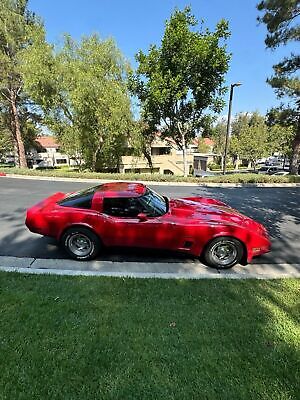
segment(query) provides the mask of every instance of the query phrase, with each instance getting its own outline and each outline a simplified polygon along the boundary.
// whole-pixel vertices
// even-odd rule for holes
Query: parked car
[[[265,227],[252,219],[243,215],[221,201],[210,198],[198,197],[192,197],[173,199],[161,195],[141,183],[129,182],[114,182],[100,185],[70,194],[66,194],[59,192],[43,200],[27,210],[26,224],[30,231],[55,238],[59,241],[70,257],[79,260],[89,260],[95,258],[101,251],[104,246],[121,246],[160,249],[166,249],[188,253],[194,256],[201,256],[208,265],[218,268],[229,268],[238,263],[246,264],[251,261],[253,257],[268,252],[270,248],[270,241]]]
[[[257,171],[258,174],[265,174],[272,175],[282,170],[282,168],[277,166],[261,166]]]
[[[194,172],[194,176],[203,178],[216,176],[219,175],[220,175],[220,173],[208,171],[200,170],[195,170]]]
[[[276,172],[272,175],[277,176],[284,176],[289,175],[289,171],[279,171],[277,172]]]

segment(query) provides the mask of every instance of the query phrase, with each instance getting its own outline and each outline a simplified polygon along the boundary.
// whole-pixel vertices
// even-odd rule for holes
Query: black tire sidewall
[[[101,243],[99,237],[89,229],[88,228],[80,227],[74,227],[69,229],[62,235],[61,239],[61,243],[63,247],[69,256],[74,259],[80,261],[86,261],[94,259],[100,251],[101,247]],[[68,245],[68,244],[70,237],[79,233],[81,233],[87,236],[91,241],[93,245],[93,247],[89,254],[85,256],[79,256],[73,253],[70,249]]]
[[[231,268],[242,260],[244,251],[242,243],[238,240],[234,238],[225,236],[221,236],[223,237],[218,237],[209,242],[204,251],[203,258],[206,263],[211,267],[218,269],[229,269]],[[210,252],[212,247],[213,247],[216,243],[224,241],[230,242],[235,245],[237,251],[237,255],[234,261],[231,263],[225,266],[224,265],[216,264],[212,258]]]

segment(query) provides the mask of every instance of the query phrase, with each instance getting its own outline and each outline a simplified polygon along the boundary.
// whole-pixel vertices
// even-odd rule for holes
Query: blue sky
[[[256,18],[258,14],[255,6],[258,0],[196,0],[192,1],[170,0],[64,0],[29,0],[29,7],[43,19],[46,28],[48,42],[59,43],[63,33],[69,33],[78,40],[81,36],[97,32],[102,38],[113,37],[116,41],[118,46],[133,66],[135,65],[134,56],[139,49],[146,51],[150,44],[159,44],[163,34],[165,22],[176,7],[182,9],[187,5],[191,5],[193,13],[198,20],[203,19],[206,26],[212,29],[221,18],[228,19],[232,35],[228,42],[228,49],[232,54],[230,69],[226,77],[227,84],[239,81],[244,84],[235,89],[233,108],[233,113],[244,111],[252,111],[257,110],[263,113],[272,106],[279,104],[272,89],[266,82],[266,78],[272,74],[272,66],[289,53],[291,47],[280,48],[274,52],[265,49],[264,40],[266,33],[265,25],[258,25]],[[225,115],[227,111],[226,106],[221,114]]]

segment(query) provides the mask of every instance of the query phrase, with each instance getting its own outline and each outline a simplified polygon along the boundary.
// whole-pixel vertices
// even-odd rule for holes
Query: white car
[[[275,173],[272,175],[280,176],[284,176],[289,175],[289,172],[287,171],[279,171]]]

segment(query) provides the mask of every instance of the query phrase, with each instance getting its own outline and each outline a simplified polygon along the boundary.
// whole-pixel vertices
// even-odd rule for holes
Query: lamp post
[[[223,164],[223,175],[227,174],[226,173],[226,162],[228,147],[228,142],[230,130],[231,111],[232,107],[233,91],[234,87],[239,86],[241,86],[241,84],[242,83],[239,82],[231,84],[230,90],[229,105],[227,123],[227,128],[226,133],[225,146]]]

